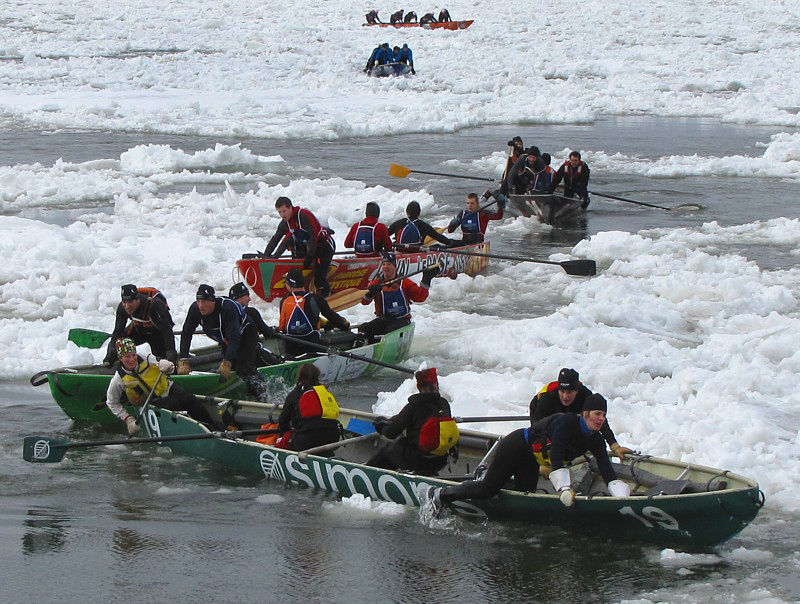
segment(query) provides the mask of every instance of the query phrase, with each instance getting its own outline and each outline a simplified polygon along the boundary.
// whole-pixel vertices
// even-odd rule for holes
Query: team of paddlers
[[[279,301],[279,326],[269,327],[255,308],[249,306],[250,293],[244,282],[233,285],[226,296],[219,296],[211,285],[201,284],[186,314],[177,350],[173,334],[174,323],[166,297],[156,289],[123,284],[113,332],[103,364],[116,367],[107,394],[107,405],[133,435],[140,430],[136,420],[123,406],[123,395],[134,406],[153,396],[153,404],[171,410],[182,410],[198,421],[211,425],[212,419],[201,401],[167,378],[170,373],[190,374],[190,346],[197,329],[221,346],[220,381],[227,381],[234,369],[256,399],[267,400],[267,384],[256,368],[286,360],[264,346],[259,339],[288,336],[284,349],[285,357],[300,358],[309,355],[321,340],[321,328],[349,331],[352,325],[329,306],[327,273],[335,250],[332,230],[323,226],[310,210],[294,205],[288,197],[280,197],[274,202],[281,221],[262,256],[277,258],[287,249],[313,276],[315,291],[309,291],[303,271],[293,267],[285,276],[286,295]],[[625,495],[626,485],[617,479],[605,453],[605,442],[620,459],[631,451],[619,445],[605,418],[606,400],[580,383],[577,371],[564,367],[557,381],[546,386],[530,403],[531,427],[513,432],[498,442],[486,465],[477,470],[475,480],[429,493],[435,510],[454,499],[492,497],[514,476],[517,489],[534,491],[540,473],[549,478],[565,505],[573,505],[574,495],[564,463],[591,450],[612,495]],[[418,251],[428,237],[445,247],[483,242],[489,221],[502,219],[507,198],[502,189],[467,196],[466,205],[443,230],[451,234],[460,231],[461,239],[451,239],[420,218],[420,205],[413,201],[406,206],[406,216],[388,226],[380,222],[379,204],[367,203],[364,218],[352,226],[344,242],[359,257],[381,257],[380,272],[370,283],[360,302],[374,305],[376,318],[358,327],[357,342],[366,343],[411,323],[411,304],[426,301],[438,265],[423,271],[420,284],[398,275],[395,250]],[[433,368],[415,372],[418,394],[412,395],[405,407],[391,419],[378,418],[375,430],[391,440],[366,463],[380,468],[434,475],[447,465],[448,455],[457,455],[458,431],[447,400],[439,394],[437,371]],[[287,395],[277,426],[282,435],[274,445],[299,451],[340,440],[337,400],[319,381],[320,372],[312,363],[301,366],[296,387]],[[543,185],[539,179],[548,166],[535,147],[524,149],[518,136],[510,144],[508,170],[512,170],[511,186],[542,191],[564,179],[566,194],[585,194],[589,168],[573,156]],[[135,346],[148,343],[152,353],[140,356]]]
[[[437,19],[432,12],[425,13],[419,20],[415,11],[404,12],[403,8],[391,14],[389,22],[390,25],[407,24],[415,23],[423,26],[433,23],[442,23],[453,22],[448,9],[441,9]],[[383,24],[378,15],[378,10],[373,9],[365,15],[366,23],[370,25]]]

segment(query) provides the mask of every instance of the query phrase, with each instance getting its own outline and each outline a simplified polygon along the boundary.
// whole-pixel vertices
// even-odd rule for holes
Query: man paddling
[[[587,398],[592,395],[591,390],[580,382],[578,372],[570,368],[562,368],[558,376],[558,380],[545,385],[530,402],[531,424],[557,413],[580,413]],[[605,440],[609,445],[613,455],[624,461],[626,455],[634,452],[630,449],[619,444],[607,420],[600,431]]]
[[[365,218],[359,222],[352,225],[344,242],[345,248],[353,248],[357,257],[377,257],[383,252],[391,252],[393,245],[387,227],[378,220],[380,216],[380,208],[376,202],[368,202],[365,211]]]
[[[210,414],[199,399],[168,379],[166,374],[171,374],[176,369],[172,362],[165,359],[159,360],[152,354],[138,356],[134,341],[129,338],[120,338],[116,342],[115,346],[119,360],[119,364],[109,384],[106,395],[106,404],[111,411],[126,424],[128,434],[132,436],[140,431],[136,418],[129,414],[123,405],[123,393],[128,403],[134,406],[142,406],[152,391],[151,403],[158,407],[173,411],[187,411],[192,418],[210,426],[212,422]]]
[[[116,341],[123,336],[131,338],[137,346],[146,342],[154,355],[174,362],[177,358],[173,333],[174,322],[171,316],[163,295],[156,295],[157,290],[145,287],[146,292],[140,292],[135,284],[126,284],[121,287],[121,301],[116,310],[114,326],[103,364],[109,367],[117,360]]]
[[[410,248],[417,248],[422,245],[426,238],[429,237],[442,244],[448,246],[455,245],[457,242],[440,233],[428,223],[420,219],[421,208],[417,201],[411,201],[406,207],[406,218],[399,219],[393,223],[387,228],[390,235],[395,237],[395,244],[397,247]]]
[[[178,363],[178,374],[185,375],[191,371],[189,355],[192,339],[197,327],[201,326],[204,334],[221,345],[223,350],[223,357],[218,369],[221,382],[226,381],[234,369],[245,383],[250,393],[260,401],[267,395],[267,383],[257,370],[258,332],[242,306],[229,298],[217,297],[214,288],[207,284],[203,284],[198,287],[195,301],[189,307],[181,333],[180,344],[180,359]]]
[[[494,455],[480,480],[471,480],[452,487],[438,488],[431,487],[428,492],[435,516],[443,507],[454,500],[487,499],[496,495],[513,476],[515,490],[529,492],[536,491],[540,464],[548,463],[552,468],[549,479],[562,504],[567,507],[574,506],[576,494],[571,483],[570,470],[563,465],[588,451],[595,457],[600,472],[608,487],[609,495],[613,497],[626,497],[630,495],[630,488],[626,483],[618,479],[606,453],[604,440],[599,431],[606,420],[607,402],[600,394],[594,394],[586,398],[581,414],[566,413],[553,415],[537,422],[530,427],[516,430],[502,438],[495,447]]]
[[[558,185],[563,179],[564,183],[564,196],[571,198],[578,197],[584,201],[581,206],[583,209],[587,208],[590,202],[588,191],[588,184],[590,176],[590,170],[588,165],[581,160],[581,154],[577,151],[572,151],[569,155],[569,159],[557,170],[553,176],[548,192],[553,193]]]
[[[494,197],[497,201],[498,209],[494,213],[480,207],[478,195],[474,193],[468,194],[466,208],[460,211],[451,221],[447,228],[447,232],[452,233],[460,228],[462,232],[462,244],[470,244],[483,242],[489,221],[502,219],[504,215],[504,209],[508,199],[500,190],[492,191],[487,190],[483,196],[484,201]]]
[[[251,299],[249,290],[243,282],[235,283],[230,289],[228,297],[242,306],[251,321],[260,335],[267,339],[275,337],[275,330],[271,327],[267,325],[257,308],[249,306]],[[274,353],[259,343],[259,348],[257,354],[259,361],[258,365],[272,365],[279,364],[284,361],[280,356]]]
[[[408,278],[403,278],[391,283],[397,276],[397,259],[394,253],[384,254],[380,267],[382,278],[377,278],[371,281],[365,294],[360,303],[366,305],[374,302],[376,318],[371,321],[360,326],[358,331],[370,342],[374,342],[377,335],[385,334],[410,324],[411,320],[411,302],[423,302],[428,298],[430,285],[432,280],[441,269],[437,266],[423,272],[420,286]]]
[[[288,197],[282,196],[275,201],[275,206],[282,220],[273,236],[268,243],[263,254],[271,256],[283,239],[287,243],[293,258],[303,259],[303,268],[307,270],[313,268],[314,272],[314,282],[318,292],[326,298],[330,293],[330,286],[327,279],[327,274],[335,249],[335,243],[332,237],[333,231],[321,225],[319,221],[311,211],[294,205]]]

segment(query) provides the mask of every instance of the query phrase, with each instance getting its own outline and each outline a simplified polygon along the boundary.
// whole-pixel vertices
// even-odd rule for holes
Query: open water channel
[[[33,389],[26,381],[0,382],[0,602],[234,601],[387,602],[710,601],[800,601],[800,584],[796,576],[800,518],[766,508],[751,526],[729,543],[715,549],[687,552],[685,560],[675,563],[659,547],[580,535],[558,529],[455,519],[433,528],[421,524],[414,509],[391,513],[342,505],[334,495],[237,476],[212,464],[177,456],[165,448],[115,448],[72,452],[58,465],[31,465],[21,460],[22,436],[37,433],[65,435],[72,440],[110,436],[93,426],[71,424],[43,388]],[[544,150],[580,147],[652,158],[668,155],[761,155],[754,143],[768,141],[772,129],[721,125],[715,122],[628,118],[581,126],[484,128],[447,135],[414,135],[330,142],[249,140],[233,141],[112,133],[42,133],[18,130],[0,133],[1,164],[72,162],[114,157],[139,143],[169,144],[189,152],[235,141],[258,155],[282,155],[291,170],[309,166],[321,169],[320,176],[332,175],[397,188],[424,186],[446,205],[440,218],[460,207],[467,191],[482,192],[480,183],[428,177],[396,181],[385,173],[390,161],[425,170],[442,170],[441,161],[477,159],[501,148],[515,133]],[[795,185],[781,180],[698,178],[656,180],[592,170],[593,189],[661,204],[698,203],[703,209],[692,213],[672,213],[594,198],[589,214],[568,228],[516,237],[491,237],[494,251],[545,257],[554,251],[566,251],[579,240],[600,231],[698,225],[709,220],[731,225],[782,216],[798,217]],[[377,380],[360,380],[337,387],[337,397],[349,406],[369,408],[378,390],[395,390],[403,378],[384,371]],[[789,250],[750,246],[740,251],[767,269],[795,265]],[[475,300],[476,313],[537,315],[555,311],[557,302],[522,309],[513,304],[484,310]],[[61,224],[71,221],[81,210],[28,209],[21,215]],[[416,360],[425,359],[425,350],[415,345]]]

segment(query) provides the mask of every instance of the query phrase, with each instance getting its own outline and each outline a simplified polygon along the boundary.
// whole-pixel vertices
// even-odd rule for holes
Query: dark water
[[[109,434],[91,426],[71,424],[43,389],[15,381],[0,384],[0,460],[0,574],[2,602],[230,601],[387,602],[587,602],[647,598],[654,601],[737,601],[759,587],[786,601],[800,600],[800,586],[795,576],[799,517],[783,515],[767,507],[754,524],[727,545],[693,554],[717,556],[683,563],[688,572],[660,562],[661,548],[514,524],[482,524],[460,519],[432,528],[420,523],[413,509],[394,516],[344,507],[335,496],[233,475],[212,464],[174,455],[164,448],[105,448],[70,452],[61,464],[32,466],[21,460],[21,436],[37,433],[66,435],[69,440],[107,438]],[[291,171],[312,165],[329,174],[399,189],[425,187],[454,210],[468,192],[482,189],[482,183],[434,178],[393,180],[385,173],[389,162],[441,172],[443,160],[480,158],[499,148],[516,133],[545,150],[570,146],[653,157],[674,154],[760,154],[753,144],[769,140],[770,129],[727,126],[696,120],[607,119],[590,126],[484,128],[450,135],[415,135],[335,142],[220,141],[200,138],[94,133],[1,133],[2,164],[72,162],[114,157],[138,143],[170,144],[188,152],[233,142],[262,155],[282,154]],[[593,172],[594,189],[667,205],[698,201],[704,209],[692,214],[676,214],[595,199],[585,219],[567,229],[513,238],[493,238],[494,250],[544,257],[598,231],[696,225],[711,220],[732,224],[796,214],[794,185],[776,180],[701,178],[657,180]],[[403,377],[384,371],[377,382],[362,380],[337,387],[337,396],[351,407],[370,408],[377,390],[395,390]],[[787,250],[743,247],[742,252],[766,268],[795,265]],[[38,209],[36,218],[68,223],[76,213]],[[741,547],[759,551],[753,559],[729,554]]]

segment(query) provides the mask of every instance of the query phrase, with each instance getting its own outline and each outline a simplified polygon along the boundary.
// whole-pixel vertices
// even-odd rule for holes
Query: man
[[[559,413],[580,413],[586,400],[593,392],[580,382],[578,372],[570,368],[562,368],[559,373],[558,380],[547,385],[531,400],[530,407],[531,420],[532,424],[546,417]],[[613,455],[624,461],[625,455],[634,452],[630,449],[619,445],[616,438],[607,421],[606,421],[600,431],[605,440],[609,445]]]
[[[524,152],[524,143],[520,136],[516,136],[507,143],[508,149],[508,157],[502,179],[501,190],[503,194],[508,195],[509,185],[507,177],[511,169],[517,160]]]
[[[549,188],[551,183],[551,176],[547,171],[547,167],[544,160],[539,155],[539,148],[534,146],[529,149],[522,173],[516,176],[517,181],[523,194],[545,193]]]
[[[382,23],[379,18],[377,10],[372,10],[366,14],[366,18],[367,24],[373,25],[377,24]]]
[[[197,290],[195,302],[190,305],[181,333],[180,346],[180,359],[178,363],[178,374],[183,375],[190,373],[189,353],[194,332],[200,325],[204,334],[221,345],[223,349],[223,358],[219,367],[220,383],[228,380],[234,367],[252,394],[261,401],[267,394],[267,383],[257,370],[258,348],[259,350],[258,332],[242,306],[229,298],[217,297],[214,288],[206,284],[201,284]]]
[[[350,331],[350,323],[340,315],[331,309],[326,300],[319,294],[309,292],[305,289],[303,272],[296,268],[288,271],[285,278],[285,286],[288,294],[283,297],[279,305],[280,321],[279,328],[280,332],[293,338],[316,344],[321,344],[320,328],[321,326],[320,315],[326,318],[330,324],[344,331]],[[296,357],[316,350],[297,342],[285,341],[285,350],[287,354]]]
[[[228,297],[242,306],[255,327],[257,332],[263,337],[267,339],[275,337],[275,331],[272,327],[268,326],[257,309],[249,306],[251,299],[249,290],[243,282],[239,282],[230,288]],[[257,353],[258,359],[258,365],[274,365],[282,363],[283,359],[279,356],[259,343],[259,349]]]
[[[140,431],[135,418],[125,410],[122,398],[124,393],[128,403],[134,406],[142,406],[152,392],[151,403],[159,407],[173,411],[187,411],[193,419],[211,425],[212,420],[208,411],[199,399],[168,379],[166,374],[173,373],[175,366],[171,361],[165,359],[159,360],[151,353],[144,357],[137,355],[136,346],[132,338],[120,338],[115,343],[119,364],[108,386],[106,397],[106,404],[111,411],[126,424],[128,434],[132,436]]]
[[[361,304],[368,305],[374,301],[376,319],[364,324],[359,327],[359,332],[365,336],[368,342],[372,342],[376,340],[375,336],[385,334],[410,324],[411,320],[411,302],[422,302],[427,299],[432,278],[440,271],[439,266],[423,271],[420,286],[407,278],[397,279],[397,259],[394,253],[384,254],[380,267],[383,278],[376,278],[370,282],[367,292],[361,300]]]
[[[446,466],[449,452],[458,442],[458,430],[452,417],[449,403],[439,393],[438,379],[435,367],[415,372],[418,393],[410,396],[407,403],[399,413],[390,419],[378,418],[375,423],[376,430],[385,437],[393,440],[381,448],[367,461],[365,465],[391,470],[401,470],[427,476],[435,475]],[[400,436],[404,431],[406,436]]]
[[[403,21],[403,23],[417,23],[418,21],[416,12],[412,11],[408,11],[405,15]]]
[[[167,307],[164,296],[155,290],[147,288],[153,294],[143,293],[133,284],[126,284],[121,287],[121,301],[116,310],[115,323],[103,364],[109,367],[117,360],[116,341],[123,336],[131,338],[136,345],[148,343],[154,355],[174,362],[177,358],[173,333],[174,322]]]
[[[426,238],[430,237],[446,246],[451,246],[458,243],[440,233],[429,224],[419,218],[421,211],[418,201],[411,201],[406,208],[406,217],[398,220],[391,224],[388,228],[389,236],[395,236],[395,245],[410,248],[417,248],[422,245]]]
[[[590,170],[588,165],[581,160],[581,154],[577,151],[573,151],[569,153],[569,158],[555,173],[551,183],[548,192],[553,193],[558,185],[563,179],[564,183],[564,197],[574,198],[576,195],[583,200],[581,207],[586,210],[590,202],[588,191],[588,184],[590,176]]]
[[[378,221],[380,214],[380,208],[376,202],[369,202],[366,207],[365,218],[361,221],[352,225],[344,243],[346,248],[354,248],[357,257],[372,257],[379,256],[383,251],[390,252],[394,248],[386,225]]]
[[[393,13],[390,17],[390,23],[391,25],[395,25],[403,22],[403,15],[404,11],[405,10],[401,9]]]
[[[449,11],[446,9],[442,9],[439,14],[438,17],[438,22],[443,23],[448,22],[452,22],[452,20]]]
[[[380,45],[374,48],[369,57],[366,65],[363,71],[366,73],[370,71],[375,65],[379,57],[383,51]]]
[[[474,499],[487,499],[497,494],[513,476],[515,490],[530,492],[535,491],[539,477],[539,464],[548,461],[552,468],[549,479],[563,506],[570,507],[575,504],[575,492],[572,488],[569,469],[563,464],[588,451],[595,457],[598,467],[612,497],[626,497],[630,495],[630,489],[627,484],[618,479],[605,451],[605,444],[599,432],[606,420],[607,406],[606,400],[600,394],[593,394],[586,399],[581,415],[566,413],[553,415],[534,424],[529,428],[515,430],[500,440],[495,448],[495,454],[481,479],[467,481],[452,487],[432,488],[428,491],[435,516],[439,513],[443,506],[455,500]]]
[[[462,232],[462,244],[470,244],[483,242],[489,221],[502,219],[504,215],[504,208],[508,200],[500,190],[493,191],[487,190],[483,196],[484,201],[493,196],[497,201],[498,208],[497,212],[489,212],[484,209],[480,208],[478,196],[474,193],[470,193],[467,197],[466,209],[459,212],[451,221],[447,228],[447,233],[452,233],[460,227]]]
[[[335,243],[332,237],[333,231],[322,226],[313,213],[304,208],[293,206],[292,201],[287,197],[281,196],[275,201],[275,206],[282,220],[275,234],[270,240],[264,252],[265,256],[271,256],[281,240],[287,240],[293,258],[302,259],[304,269],[314,268],[314,282],[318,292],[325,298],[330,294],[330,286],[327,279],[327,274],[335,249]]]
[[[437,23],[437,21],[432,12],[430,12],[425,14],[421,19],[420,17],[419,24],[420,26],[424,26],[431,23]]]
[[[413,59],[413,54],[411,50],[408,45],[404,43],[402,49],[395,53],[394,60],[395,63],[401,63],[410,65],[412,75],[416,73],[415,71]]]

